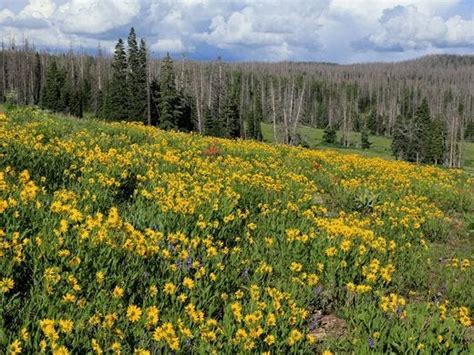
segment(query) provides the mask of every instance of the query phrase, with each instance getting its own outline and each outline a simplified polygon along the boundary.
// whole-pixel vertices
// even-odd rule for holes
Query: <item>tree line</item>
[[[126,41],[118,40],[113,56],[109,56],[99,47],[95,56],[70,51],[59,55],[36,51],[26,40],[20,47],[13,43],[3,44],[0,54],[0,101],[10,100],[22,104],[36,104],[45,108],[81,117],[85,111],[110,120],[136,120],[163,128],[197,132],[214,136],[262,139],[261,122],[270,123],[275,142],[297,145],[304,143],[297,130],[302,125],[325,129],[324,142],[350,146],[349,131],[361,132],[361,149],[370,147],[369,135],[383,135],[393,137],[392,151],[397,158],[413,161],[458,166],[462,164],[462,140],[473,140],[473,78],[474,56],[430,56],[407,62],[340,65],[321,63],[226,63],[219,58],[212,62],[199,62],[182,59],[175,61],[168,55],[160,60],[152,59],[144,39],[138,40],[133,27]],[[336,130],[341,131],[341,139],[336,143]]]

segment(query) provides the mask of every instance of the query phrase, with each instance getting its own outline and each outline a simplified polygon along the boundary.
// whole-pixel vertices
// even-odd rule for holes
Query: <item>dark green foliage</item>
[[[336,143],[337,133],[335,128],[329,125],[324,129],[322,140],[324,144],[334,144]]]
[[[413,127],[414,139],[412,140],[413,148],[415,155],[415,162],[428,162],[430,157],[431,124],[431,119],[429,107],[426,98],[421,102],[423,103],[417,108],[414,117],[414,122]]]
[[[327,107],[325,103],[321,101],[317,108],[317,112],[316,125],[317,128],[323,128],[327,127],[329,123],[329,119]]]
[[[33,82],[33,102],[36,106],[40,103],[41,97],[42,77],[41,68],[42,67],[41,60],[40,56],[38,52],[36,52],[35,55],[33,73],[34,77]]]
[[[375,109],[371,109],[368,114],[367,118],[367,122],[366,127],[369,132],[374,135],[377,134],[377,113]]]
[[[160,87],[159,83],[156,79],[152,79],[150,83],[150,107],[151,125],[155,126],[158,124],[159,116],[159,104],[158,106],[160,91]]]
[[[66,75],[64,85],[61,91],[62,112],[78,117],[83,117],[83,106],[82,89],[77,83],[77,78]]]
[[[194,118],[193,116],[195,111],[193,103],[193,98],[189,95],[181,91],[178,94],[178,109],[174,111],[179,113],[177,122],[178,124],[178,128],[180,131],[191,132],[194,128]]]
[[[409,128],[407,124],[404,116],[400,115],[396,119],[394,127],[392,133],[393,140],[391,145],[392,153],[397,159],[407,160],[409,155],[410,141]]]
[[[173,62],[169,54],[163,59],[161,67],[159,89],[159,96],[158,105],[159,117],[158,126],[163,129],[178,129],[179,116],[181,115],[180,106],[179,108],[180,101],[175,84],[175,76],[173,68]]]
[[[253,98],[252,102],[253,106],[251,110],[247,114],[247,120],[246,118],[247,128],[246,126],[247,132],[246,137],[249,139],[253,139],[261,141],[263,138],[261,128],[261,123],[263,120],[263,110],[262,101],[261,90],[258,86],[256,90],[252,95]]]
[[[105,118],[113,120],[123,120],[128,118],[129,106],[129,92],[127,86],[127,72],[128,68],[125,47],[122,39],[120,39],[116,45],[112,67],[112,77],[107,86],[107,90],[106,97],[104,101],[104,107],[103,111]]]
[[[413,162],[438,164],[444,161],[446,149],[446,124],[439,119],[432,121],[428,104],[424,98],[421,104],[412,115],[407,116],[401,115],[397,117],[392,133],[393,138],[392,145],[392,151],[394,156],[398,159],[402,159]]]
[[[447,148],[446,149],[446,144],[447,128],[445,122],[438,117],[437,119],[432,122],[430,142],[429,143],[429,162],[436,164],[441,164],[444,160]]]
[[[239,108],[237,99],[234,94],[232,94],[227,96],[225,104],[223,108],[223,120],[226,125],[227,136],[231,138],[239,138],[241,133]]]
[[[147,93],[147,79],[146,64],[147,58],[145,41],[141,39],[139,48],[134,28],[132,27],[129,34],[128,41],[128,69],[127,86],[129,93],[129,119],[134,120],[139,120],[146,123]]]
[[[464,134],[464,138],[465,140],[470,142],[474,142],[474,122],[469,122],[468,124],[467,122],[466,128]]]
[[[225,127],[223,127],[222,123],[219,119],[218,117],[213,114],[211,109],[207,108],[205,110],[205,134],[208,135],[218,137],[223,137],[225,134]]]
[[[363,128],[361,132],[361,148],[364,149],[370,149],[370,148],[372,144],[369,140],[369,132],[367,128]]]
[[[65,77],[64,73],[58,68],[56,61],[53,60],[50,64],[48,68],[45,88],[44,89],[41,104],[43,108],[55,111],[61,112],[63,109],[63,104],[61,95],[63,88]]]

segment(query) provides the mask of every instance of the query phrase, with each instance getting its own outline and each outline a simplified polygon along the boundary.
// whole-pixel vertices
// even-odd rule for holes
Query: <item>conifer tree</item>
[[[36,106],[40,103],[41,95],[42,79],[42,75],[41,71],[42,65],[40,56],[38,52],[36,52],[35,55],[34,68],[33,95],[33,102]]]
[[[392,133],[393,141],[392,139],[391,147],[392,153],[396,159],[407,160],[409,156],[409,152],[411,143],[408,130],[409,130],[405,117],[403,115],[399,115],[396,119],[394,127]]]
[[[225,133],[225,131],[219,119],[216,115],[215,116],[210,108],[206,108],[205,111],[205,134],[210,136],[219,137],[223,137]]]
[[[58,67],[56,61],[53,60],[50,64],[48,68],[46,82],[43,95],[41,106],[47,109],[59,112],[63,109],[61,94],[64,82],[64,76],[62,72]]]
[[[159,126],[164,129],[178,129],[178,123],[181,112],[179,110],[179,100],[175,84],[175,77],[173,67],[173,62],[168,52],[162,63],[160,77],[160,95],[158,104],[159,114]]]
[[[258,86],[257,88],[257,92],[255,96],[255,101],[254,108],[255,106],[254,119],[254,139],[261,141],[263,138],[261,127],[261,124],[263,120],[263,115],[264,115],[263,111],[262,98],[261,91]]]
[[[431,126],[432,128],[431,121],[430,112],[427,100],[424,98],[421,104],[415,112],[413,126],[413,131],[414,135],[412,144],[413,150],[415,154],[415,162],[428,162],[430,154]]]
[[[135,30],[132,26],[128,38],[128,70],[127,85],[129,92],[129,118],[133,120],[140,120],[146,123],[145,111],[146,113],[147,97],[147,83],[146,62],[147,58],[145,41],[141,39],[139,48],[136,36]]]
[[[369,140],[369,132],[368,128],[364,127],[361,132],[361,148],[364,149],[370,149],[370,147],[372,144]]]
[[[178,104],[175,110],[178,114],[177,121],[178,128],[180,131],[191,132],[194,128],[194,123],[193,125],[194,120],[193,115],[195,110],[193,105],[194,101],[192,97],[185,93],[182,90],[178,92]]]
[[[261,123],[263,119],[263,111],[261,95],[260,91],[257,86],[256,93],[252,93],[253,100],[252,101],[252,106],[251,110],[247,113],[247,132],[246,137],[250,139],[262,140]]]
[[[236,138],[240,137],[240,129],[241,131],[240,122],[239,106],[238,104],[235,90],[231,90],[230,94],[227,95],[225,103],[223,109],[223,120],[226,126],[226,135],[231,138]]]
[[[337,133],[335,128],[328,124],[324,130],[322,140],[324,144],[334,144],[336,143]]]
[[[114,120],[121,120],[129,118],[129,91],[127,85],[127,58],[123,40],[119,39],[117,44],[116,44],[112,66],[112,76],[107,88],[106,98],[104,104],[104,111],[106,118]]]
[[[447,129],[445,121],[444,121],[438,117],[437,119],[432,122],[431,128],[431,132],[429,148],[429,161],[437,165],[443,162],[445,157],[446,151],[446,145]]]

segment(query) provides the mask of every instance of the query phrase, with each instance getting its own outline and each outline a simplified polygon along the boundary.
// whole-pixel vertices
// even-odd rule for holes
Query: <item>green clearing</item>
[[[349,137],[349,141],[352,147],[346,148],[336,145],[329,146],[323,144],[322,140],[323,134],[323,129],[319,129],[306,126],[301,126],[298,131],[304,141],[310,148],[325,149],[330,149],[347,154],[357,154],[369,157],[379,157],[384,159],[393,160],[394,158],[391,152],[391,138],[380,136],[370,136],[371,148],[367,150],[363,150],[359,148],[360,144],[360,132],[350,132]],[[464,142],[464,169],[469,173],[474,174],[474,143]],[[262,132],[264,141],[272,143],[274,141],[272,125],[268,123],[262,123]],[[337,141],[339,141],[341,137],[341,132],[338,131],[337,136]]]

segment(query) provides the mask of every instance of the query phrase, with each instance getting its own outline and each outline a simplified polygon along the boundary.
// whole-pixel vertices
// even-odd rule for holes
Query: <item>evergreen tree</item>
[[[36,106],[40,103],[41,95],[42,79],[42,75],[41,71],[42,65],[40,56],[38,52],[35,53],[35,58],[33,72],[34,77],[33,80],[33,102]]]
[[[140,48],[138,45],[135,30],[132,26],[128,38],[128,71],[127,84],[129,92],[129,113],[130,119],[143,121],[146,124],[146,115],[145,115],[147,103],[147,81],[146,64],[147,58],[145,41],[142,39],[140,42]]]
[[[431,127],[432,127],[429,107],[426,98],[424,98],[421,104],[417,109],[414,116],[413,129],[414,136],[412,144],[416,162],[428,162],[430,155]]]
[[[223,106],[222,113],[223,118],[222,120],[225,126],[226,136],[232,138],[237,138],[241,136],[241,130],[240,113],[239,100],[240,94],[241,78],[240,73],[236,74],[237,75],[232,75],[231,81],[226,90],[225,102]]]
[[[247,132],[246,137],[250,139],[260,140],[261,142],[262,138],[261,123],[263,119],[263,114],[262,99],[260,91],[257,86],[256,93],[252,93],[253,100],[252,105],[252,109],[248,112],[247,117]]]
[[[392,153],[396,159],[402,159],[406,160],[409,156],[410,144],[411,144],[409,136],[408,128],[405,121],[406,121],[404,115],[399,115],[396,119],[392,134],[393,139],[391,145]]]
[[[361,132],[361,148],[364,149],[370,149],[370,147],[372,144],[369,140],[369,130],[365,127],[364,127]]]
[[[261,124],[263,120],[264,115],[262,101],[262,97],[260,88],[257,85],[257,92],[255,96],[255,101],[254,108],[255,106],[254,118],[254,135],[253,137],[255,140],[262,141],[263,137],[261,128]]]
[[[175,77],[173,67],[173,62],[169,54],[163,59],[160,74],[160,95],[158,104],[159,116],[159,126],[164,129],[178,129],[179,116],[181,115],[179,108],[179,98],[176,90],[175,81]]]
[[[237,99],[236,94],[233,90],[232,93],[227,96],[226,101],[223,108],[223,120],[226,124],[226,132],[228,137],[232,138],[236,138],[240,137],[240,129],[241,131],[240,122],[239,106]]]
[[[112,75],[111,80],[107,87],[106,98],[104,104],[104,111],[106,118],[114,120],[122,120],[128,118],[129,109],[129,93],[127,85],[127,58],[123,41],[121,38],[116,45],[112,67]]]
[[[337,134],[336,129],[329,125],[327,125],[323,133],[323,135],[322,140],[324,144],[335,144],[336,142]]]
[[[251,110],[247,112],[246,119],[246,138],[249,139],[254,139],[256,132],[255,122],[254,115],[254,111],[252,108]]]
[[[368,112],[367,118],[366,129],[373,135],[377,134],[377,113],[374,107]]]
[[[62,111],[63,107],[63,101],[61,95],[62,90],[64,82],[64,76],[63,72],[59,69],[54,59],[50,64],[48,68],[45,87],[43,93],[41,105],[44,108],[58,112]]]
[[[178,93],[178,107],[174,111],[179,113],[177,119],[178,129],[181,131],[189,132],[194,129],[193,120],[194,122],[193,115],[195,110],[194,107],[194,99],[182,91],[178,92]]]
[[[322,100],[321,100],[317,108],[316,127],[319,128],[325,128],[328,126],[329,122],[328,112],[326,103]]]
[[[223,137],[225,134],[225,130],[217,116],[213,114],[211,109],[206,107],[204,117],[205,115],[205,134],[210,136],[219,137]]]
[[[152,79],[150,83],[150,108],[151,124],[155,126],[158,124],[159,120],[159,109],[160,91],[160,87],[159,83],[156,79]]]
[[[470,142],[474,142],[474,122],[468,122],[464,134],[464,138],[465,140]]]
[[[432,122],[431,131],[429,153],[429,161],[437,165],[443,162],[444,160],[447,148],[446,145],[447,132],[447,128],[445,122],[438,117],[437,119]]]

